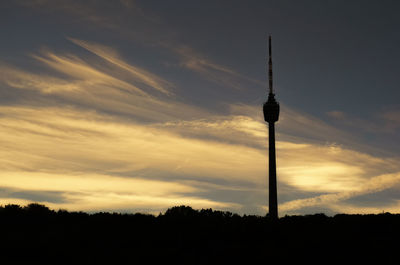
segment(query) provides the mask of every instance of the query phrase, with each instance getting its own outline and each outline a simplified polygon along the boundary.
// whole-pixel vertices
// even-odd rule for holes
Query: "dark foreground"
[[[400,264],[399,242],[400,236],[400,216],[386,213],[377,215],[339,215],[328,217],[322,214],[284,217],[275,223],[267,217],[251,216],[241,216],[227,212],[213,211],[211,209],[198,211],[184,206],[170,208],[165,214],[157,216],[138,214],[112,214],[106,213],[88,214],[80,212],[52,211],[42,205],[32,204],[24,208],[14,205],[0,207],[1,240],[0,251],[0,264],[288,264],[299,264],[305,262],[305,264]]]

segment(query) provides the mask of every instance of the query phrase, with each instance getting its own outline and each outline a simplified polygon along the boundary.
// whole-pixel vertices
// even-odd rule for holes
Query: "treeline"
[[[209,209],[195,210],[187,206],[174,207],[157,216],[146,214],[97,213],[71,212],[63,210],[54,211],[41,204],[30,204],[24,207],[16,205],[8,205],[0,207],[0,219],[1,235],[0,256],[10,264],[161,264],[248,264],[259,263],[268,264],[291,262],[325,263],[366,262],[378,262],[382,264],[396,264],[400,233],[400,215],[386,213],[375,215],[336,215],[331,217],[321,214],[298,216],[286,216],[274,221],[265,216],[243,215]]]

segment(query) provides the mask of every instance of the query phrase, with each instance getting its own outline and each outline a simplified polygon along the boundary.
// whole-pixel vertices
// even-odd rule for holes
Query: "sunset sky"
[[[272,35],[275,93],[281,107],[280,119],[276,125],[277,170],[279,214],[342,213],[359,213],[400,212],[400,4],[396,1],[248,1],[126,0],[112,1],[17,0],[0,2],[0,204],[40,202],[54,209],[158,213],[177,205],[232,211],[241,214],[264,214],[268,211],[267,154],[267,126],[263,120],[262,105],[267,98],[266,58],[268,33]]]

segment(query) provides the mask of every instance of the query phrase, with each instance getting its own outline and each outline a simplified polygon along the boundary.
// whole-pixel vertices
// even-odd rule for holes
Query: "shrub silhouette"
[[[164,215],[167,216],[182,218],[183,217],[193,217],[197,215],[198,213],[199,212],[195,210],[188,206],[181,205],[183,206],[177,206],[167,209],[167,210]]]
[[[49,209],[49,208],[44,205],[36,203],[32,203],[30,204],[29,204],[23,208],[24,211],[30,214],[37,215],[42,215],[40,216],[49,215],[53,213],[55,213]]]

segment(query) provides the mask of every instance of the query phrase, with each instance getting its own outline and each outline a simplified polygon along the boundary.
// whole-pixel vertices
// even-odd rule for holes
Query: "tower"
[[[272,70],[271,44],[271,36],[269,36],[269,58],[268,65],[269,89],[268,100],[264,103],[263,108],[264,118],[267,123],[268,121],[269,129],[269,216],[273,219],[277,219],[278,217],[277,191],[276,166],[275,138],[275,122],[277,122],[279,118],[279,103],[275,99],[275,94],[273,93]]]

